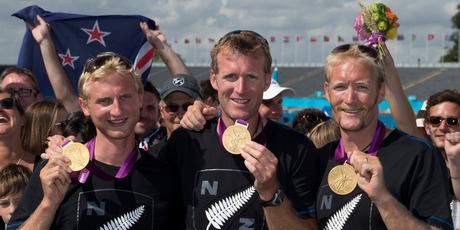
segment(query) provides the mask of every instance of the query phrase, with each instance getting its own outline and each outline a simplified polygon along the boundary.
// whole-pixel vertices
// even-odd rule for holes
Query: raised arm
[[[49,25],[37,14],[37,20],[34,25],[29,24],[26,20],[27,27],[31,30],[32,34],[39,45],[42,55],[46,71],[56,97],[58,101],[62,103],[65,108],[68,112],[79,111],[81,109],[78,103],[78,97],[74,91],[70,80],[59,59],[56,47],[54,42],[51,36],[51,29]]]
[[[156,26],[156,31],[149,28],[146,22],[140,22],[140,26],[150,44],[155,48],[158,53],[160,57],[166,65],[173,76],[177,74],[187,74],[193,76],[191,72],[185,65],[182,61],[167,44],[166,38],[165,38],[164,34],[160,31],[158,26]]]
[[[69,175],[71,171],[67,164],[68,159],[62,155],[58,154],[50,157],[49,161],[45,167],[40,172],[40,180],[42,185],[44,197],[38,207],[22,226],[19,229],[50,229],[57,211],[66,193],[71,182]]]
[[[383,48],[386,56],[385,61],[385,75],[386,91],[386,95],[390,108],[392,116],[396,124],[398,129],[406,133],[421,139],[425,139],[424,137],[417,128],[416,123],[414,112],[404,92],[399,76],[398,72],[395,66],[394,61],[385,43],[379,37],[379,43]]]
[[[455,132],[453,133],[447,133],[445,136],[446,140],[445,141],[445,148],[447,159],[447,166],[448,166],[452,183],[453,190],[456,198],[460,197],[460,132]]]

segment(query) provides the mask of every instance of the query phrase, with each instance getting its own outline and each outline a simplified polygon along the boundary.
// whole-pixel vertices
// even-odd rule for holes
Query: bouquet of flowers
[[[400,26],[397,22],[398,18],[387,6],[381,3],[372,4],[366,7],[360,3],[359,4],[362,10],[358,14],[358,15],[355,19],[355,25],[352,27],[357,31],[357,35],[362,41],[366,40],[363,44],[369,46],[378,43],[378,37],[382,37],[385,42],[388,39],[394,39],[398,35],[397,28]],[[379,51],[383,53],[380,46],[378,45]]]

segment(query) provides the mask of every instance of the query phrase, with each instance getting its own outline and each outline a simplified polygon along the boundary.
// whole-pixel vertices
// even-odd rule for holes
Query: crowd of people
[[[458,229],[460,206],[456,198],[460,196],[460,92],[449,88],[431,96],[427,101],[420,128],[401,85],[396,67],[384,41],[379,39],[378,44],[383,55],[373,46],[347,44],[334,48],[326,59],[324,93],[332,108],[332,118],[313,108],[306,108],[296,115],[291,128],[280,123],[283,116],[282,97],[292,97],[296,93],[293,89],[281,86],[272,76],[272,60],[268,41],[256,32],[245,30],[231,31],[217,42],[211,52],[210,80],[198,82],[187,67],[168,45],[165,36],[158,27],[153,29],[141,22],[140,27],[171,73],[159,90],[150,82],[143,84],[131,61],[117,53],[106,52],[88,60],[82,72],[76,93],[59,60],[49,25],[38,15],[35,25],[26,23],[40,47],[47,73],[57,100],[43,100],[38,83],[33,73],[25,69],[15,67],[7,69],[0,76],[0,212],[6,229],[74,229],[78,228],[123,229],[430,229]],[[63,154],[63,147],[81,141],[89,151],[89,164],[78,172],[69,168],[70,158]],[[378,106],[386,97],[398,129],[388,129],[378,118]],[[225,138],[238,148],[229,149]]]

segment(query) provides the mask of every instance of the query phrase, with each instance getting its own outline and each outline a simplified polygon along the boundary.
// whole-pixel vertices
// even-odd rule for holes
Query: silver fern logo
[[[255,192],[255,188],[256,187],[252,186],[247,189],[236,194],[230,197],[227,197],[211,205],[211,207],[204,211],[209,222],[206,229],[208,230],[212,225],[214,228],[219,229],[224,225],[226,221],[232,217],[243,205],[247,203]]]
[[[110,221],[102,226],[100,229],[103,230],[127,230],[131,228],[134,224],[136,224],[143,214],[145,210],[145,205],[142,205],[134,210],[123,215],[115,218]]]
[[[353,212],[356,206],[359,202],[363,194],[359,194],[354,198],[342,207],[340,210],[336,211],[334,215],[328,220],[324,229],[327,230],[340,230],[343,228],[347,221],[349,217]]]

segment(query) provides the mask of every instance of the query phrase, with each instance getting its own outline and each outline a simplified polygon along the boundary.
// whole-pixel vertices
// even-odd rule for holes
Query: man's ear
[[[424,123],[424,127],[427,134],[430,135],[431,135],[431,127],[426,123]]]
[[[212,86],[215,90],[218,90],[217,84],[216,79],[217,81],[217,74],[212,70],[211,69],[210,76],[210,82]]]
[[[325,95],[329,103],[330,103],[330,97],[328,88],[329,84],[326,80],[324,84],[324,89]]]
[[[270,88],[271,82],[271,74],[266,74],[265,80],[265,84],[264,91],[268,90],[269,86]]]
[[[78,98],[79,104],[85,116],[88,116],[86,117],[90,116],[90,112],[85,100],[82,98],[80,97]]]

